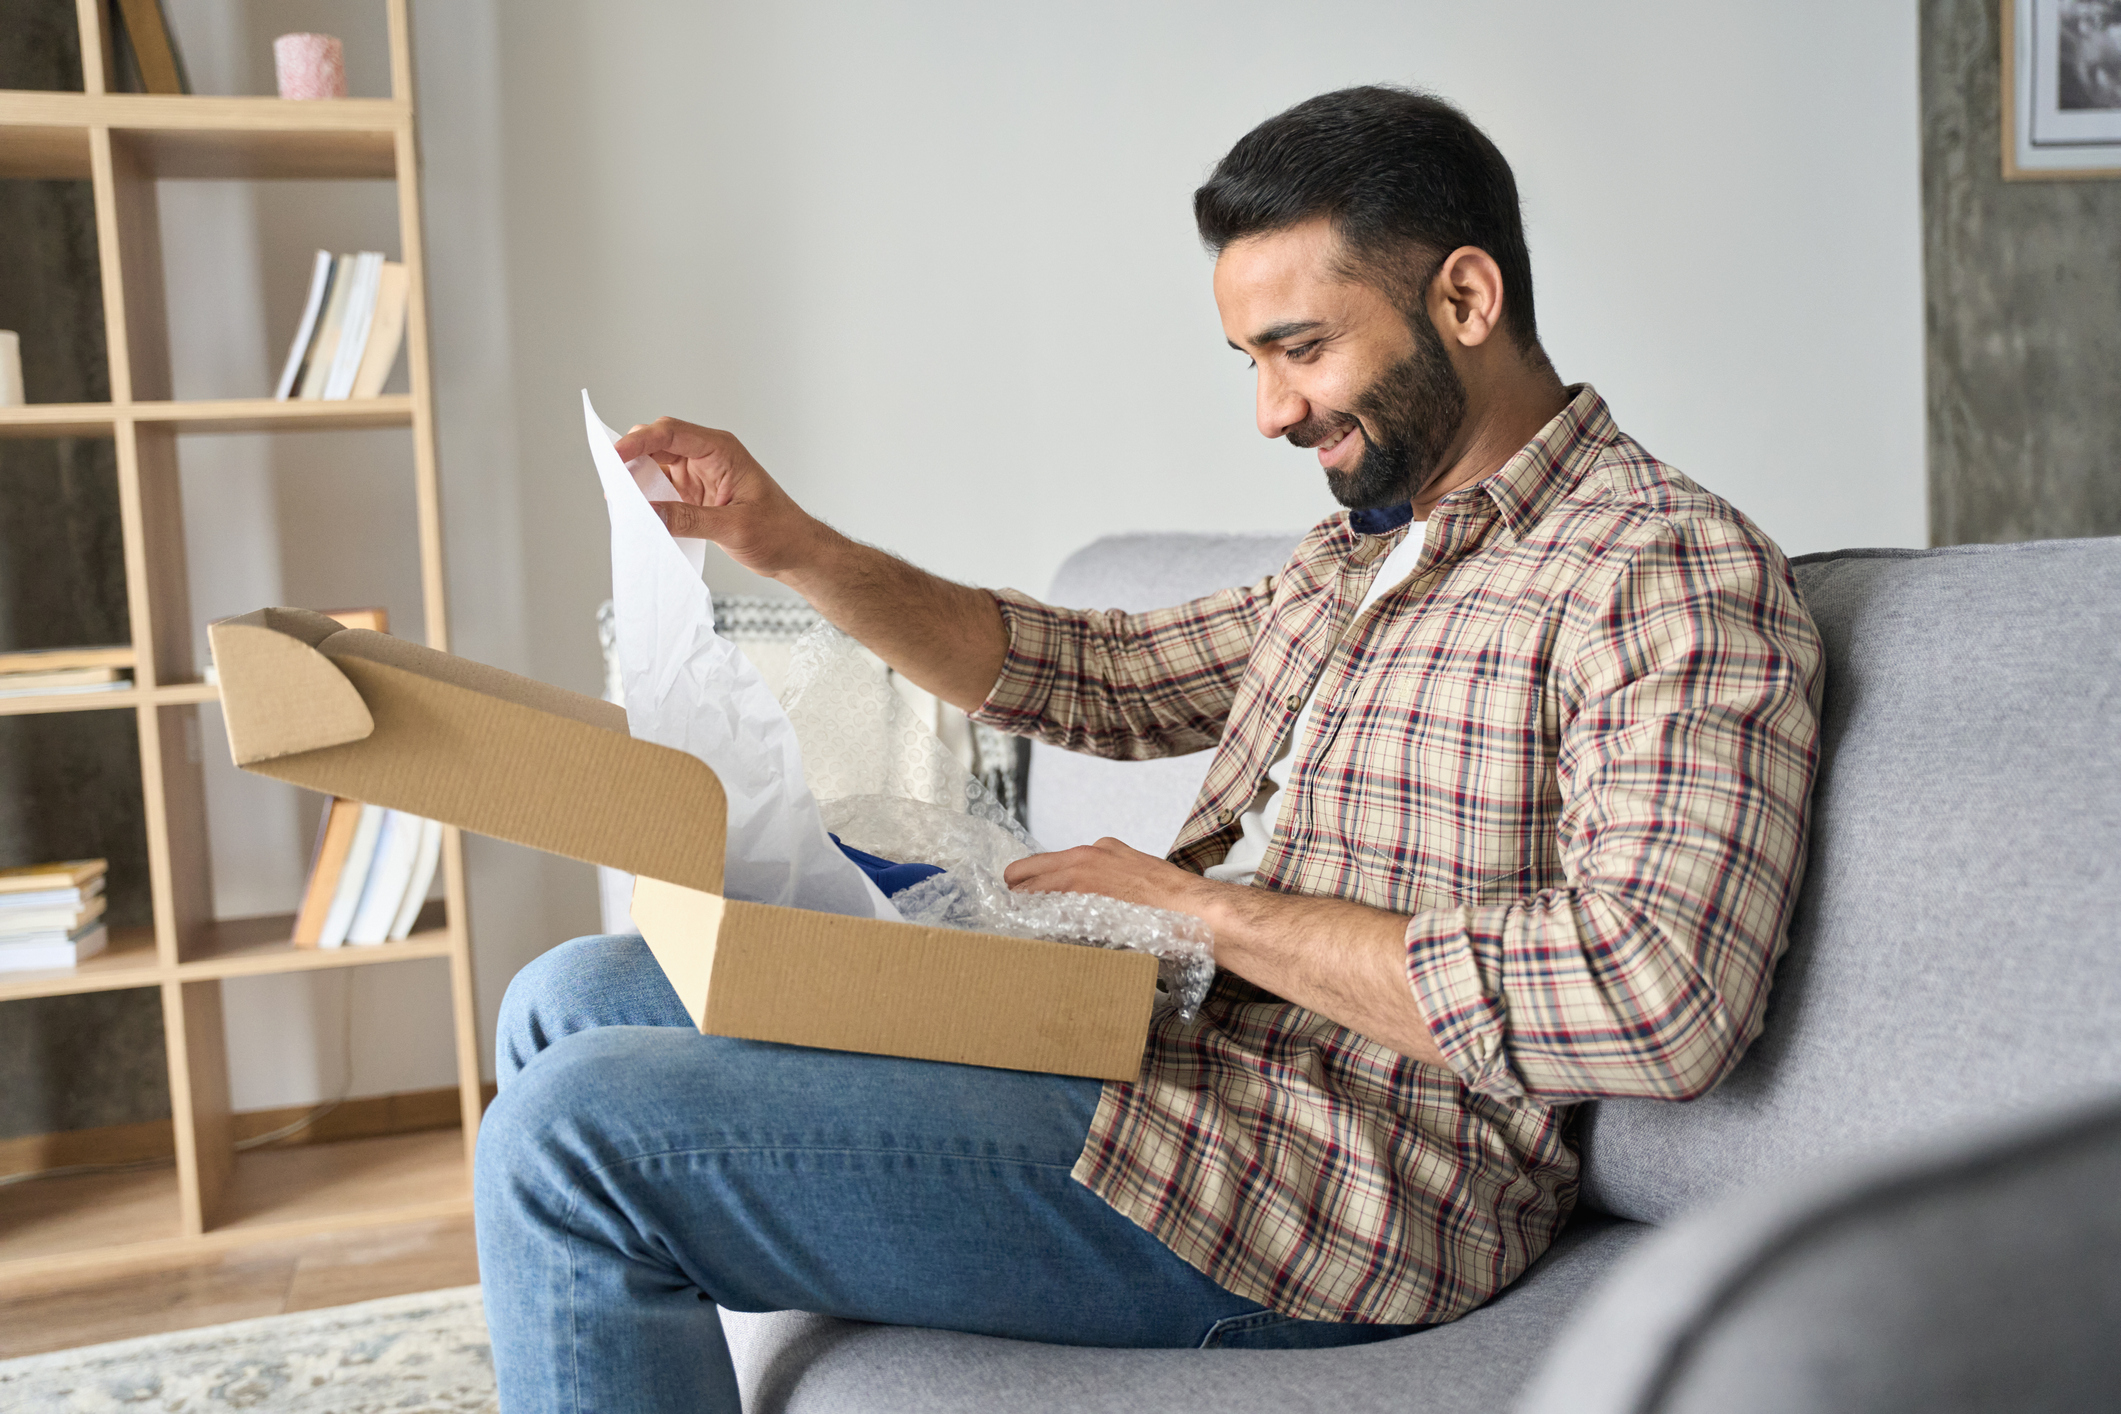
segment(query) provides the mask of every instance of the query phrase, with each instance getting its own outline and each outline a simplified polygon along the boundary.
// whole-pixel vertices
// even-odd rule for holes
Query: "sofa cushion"
[[[1762,1036],[1721,1087],[1686,1106],[1627,1100],[1587,1107],[1582,1124],[1585,1203],[1631,1218],[1657,1222],[1728,1189],[1933,1132],[2121,1090],[2121,907],[2121,538],[1914,551],[1868,550],[1801,558],[1795,572],[1827,646],[1826,710],[1808,870]]]
[[[2121,1345],[2111,1329],[2121,1297],[2121,1104],[2109,1103],[2023,1131],[1983,1136],[1972,1145],[1790,1186],[1748,1191],[1681,1220],[1642,1243],[1571,1319],[1525,1396],[1520,1414],[1750,1413],[1901,1409],[1929,1414],[2111,1408],[2121,1387]]]
[[[1181,828],[1211,761],[1212,752],[1134,763],[1106,761],[1034,742],[1029,775],[1027,827],[1045,849],[1066,849],[1110,835],[1148,853],[1163,854]],[[1050,603],[1072,607],[1136,611],[1168,607],[1226,588],[1251,583],[1282,568],[1303,536],[1295,532],[1258,534],[1134,534],[1103,537],[1071,555],[1059,568],[1047,597]]]
[[[1502,1408],[1529,1376],[1533,1363],[1585,1291],[1645,1233],[1640,1225],[1598,1219],[1571,1228],[1519,1282],[1482,1308],[1447,1326],[1376,1344],[1316,1351],[1132,1350],[1055,1346],[947,1332],[856,1323],[800,1313],[722,1314],[747,1409],[757,1414],[983,1414],[996,1410],[1071,1414],[1105,1410],[1163,1414],[1179,1409],[1214,1409],[1220,1414],[1344,1414],[1353,1409],[1391,1410],[1396,1414]]]

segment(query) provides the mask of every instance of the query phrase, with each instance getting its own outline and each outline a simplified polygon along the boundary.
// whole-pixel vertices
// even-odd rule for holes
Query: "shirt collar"
[[[1567,388],[1571,401],[1498,470],[1486,478],[1445,498],[1445,502],[1475,493],[1486,494],[1512,538],[1520,538],[1577,485],[1600,452],[1617,436],[1617,429],[1603,400],[1588,383]]]
[[[1537,435],[1489,477],[1452,493],[1439,503],[1439,511],[1469,503],[1477,493],[1487,495],[1512,537],[1520,537],[1582,478],[1594,456],[1618,433],[1606,405],[1590,384],[1569,387],[1571,400]],[[1389,507],[1349,511],[1348,527],[1360,536],[1379,536],[1395,531],[1412,521],[1411,502]]]

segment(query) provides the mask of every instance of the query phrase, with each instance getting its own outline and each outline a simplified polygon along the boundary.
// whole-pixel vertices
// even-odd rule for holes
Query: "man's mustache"
[[[1284,434],[1286,440],[1295,447],[1309,449],[1337,441],[1352,427],[1361,430],[1359,418],[1342,416],[1329,419],[1317,418],[1308,419]],[[1364,431],[1365,442],[1369,440]]]

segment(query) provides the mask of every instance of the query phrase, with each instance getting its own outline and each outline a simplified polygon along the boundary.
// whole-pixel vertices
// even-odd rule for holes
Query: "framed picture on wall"
[[[2121,177],[2121,0],[2003,0],[2003,175],[2010,180]]]

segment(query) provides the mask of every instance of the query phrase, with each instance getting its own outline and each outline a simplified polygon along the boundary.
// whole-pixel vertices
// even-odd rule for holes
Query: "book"
[[[306,400],[321,398],[336,352],[353,283],[355,262],[351,256],[340,255],[334,259],[330,284],[316,330],[304,359],[304,365],[293,397]]]
[[[374,317],[359,367],[354,379],[351,396],[360,399],[379,396],[396,361],[404,336],[409,305],[409,276],[403,263],[384,261],[380,270]]]
[[[131,646],[109,646],[28,650],[0,653],[0,674],[52,671],[89,667],[133,668],[135,659]]]
[[[440,858],[443,828],[439,822],[429,819],[422,819],[419,848],[405,895],[389,934],[390,941],[402,941],[409,936],[426,901]]]
[[[419,818],[393,809],[387,811],[379,830],[371,867],[344,941],[350,945],[376,945],[387,941],[403,901],[418,854],[421,831]]]
[[[14,689],[46,687],[79,687],[120,681],[119,669],[112,667],[79,667],[42,671],[0,672],[0,688]]]
[[[60,934],[53,940],[20,941],[12,940],[0,942],[0,972],[55,969],[71,967],[105,950],[108,942],[107,928],[98,922],[74,936]]]
[[[51,935],[62,939],[81,930],[103,915],[108,901],[99,895],[74,906],[61,905],[36,908],[0,907],[0,942],[16,941],[25,937]]]
[[[289,351],[274,396],[276,400],[286,400],[294,393],[312,343],[331,282],[334,261],[330,252],[319,250],[315,255],[311,282],[303,313]]]
[[[343,946],[366,884],[384,818],[389,812],[383,807],[363,803],[341,874],[317,944],[319,948],[330,949]]]
[[[152,94],[188,94],[192,89],[160,0],[116,0],[112,11],[122,22],[109,26],[121,79],[138,81],[136,90]]]
[[[77,685],[32,686],[0,686],[0,698],[8,698],[77,693],[91,693],[129,690],[133,684],[128,680],[115,681]]]
[[[376,308],[380,270],[384,259],[378,252],[361,252],[354,257],[354,274],[339,338],[321,395],[324,400],[344,400],[348,398],[365,351]]]
[[[322,814],[304,893],[291,940],[297,947],[318,948],[346,863],[363,808],[359,802],[333,797]]]
[[[68,888],[81,888],[102,877],[108,868],[105,859],[84,859],[51,863],[0,868],[0,896]]]
[[[19,909],[70,908],[79,909],[85,906],[88,900],[103,894],[105,886],[105,876],[99,875],[79,885],[60,888],[12,892],[0,895],[0,917],[11,916],[13,911]]]

